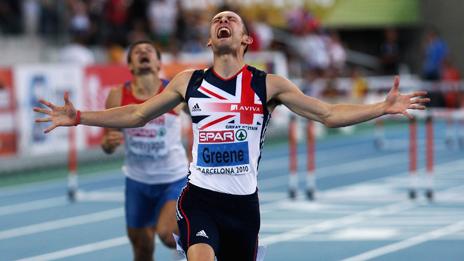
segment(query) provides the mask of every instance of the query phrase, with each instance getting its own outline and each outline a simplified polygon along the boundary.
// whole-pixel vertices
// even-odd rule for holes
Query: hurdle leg
[[[417,140],[417,122],[416,118],[412,118],[409,123],[409,173],[410,185],[408,193],[409,198],[414,200],[417,196]]]
[[[306,128],[307,132],[307,164],[306,187],[306,195],[309,200],[314,200],[315,196],[316,187],[315,176],[315,143],[314,126],[314,122],[312,121],[308,121],[307,124]]]
[[[70,202],[74,202],[76,201],[78,185],[77,168],[77,159],[76,136],[76,129],[75,127],[71,127],[68,131],[68,141],[69,145],[68,152],[68,191],[67,195]]]
[[[425,194],[426,198],[430,201],[432,201],[434,197],[433,186],[434,156],[434,137],[433,120],[432,116],[427,116],[426,121],[426,162],[427,180],[427,184]]]
[[[289,196],[291,199],[295,199],[297,194],[298,181],[297,170],[297,127],[296,118],[295,116],[291,116],[289,124],[289,137],[288,135],[289,141],[289,168],[290,172],[289,179]]]

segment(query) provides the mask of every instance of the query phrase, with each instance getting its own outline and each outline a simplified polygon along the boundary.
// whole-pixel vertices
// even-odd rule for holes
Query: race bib
[[[238,142],[234,143],[227,143],[205,144],[198,144],[197,166],[202,173],[209,174],[241,174],[249,171],[249,159],[248,142]]]

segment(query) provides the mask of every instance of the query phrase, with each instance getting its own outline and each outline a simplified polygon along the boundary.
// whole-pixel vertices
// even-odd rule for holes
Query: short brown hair
[[[250,33],[248,23],[244,18],[239,15],[240,19],[241,18],[243,26],[244,33],[248,36],[250,36]],[[244,53],[245,54],[247,53],[249,45],[248,47],[248,44],[245,48]]]

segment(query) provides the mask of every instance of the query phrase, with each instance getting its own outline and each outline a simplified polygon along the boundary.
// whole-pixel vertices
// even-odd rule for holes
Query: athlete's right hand
[[[35,122],[39,123],[42,122],[52,122],[52,125],[45,129],[44,132],[47,133],[60,126],[76,126],[76,120],[77,112],[73,105],[69,100],[69,93],[66,92],[64,95],[64,102],[65,102],[64,106],[57,106],[52,103],[45,100],[39,100],[40,103],[48,107],[49,108],[41,108],[35,107],[32,109],[36,112],[42,113],[48,115],[48,117],[36,119]]]
[[[120,131],[108,130],[105,134],[103,138],[102,145],[101,143],[102,148],[105,152],[110,154],[114,152],[114,151],[121,143],[123,139],[123,133]]]

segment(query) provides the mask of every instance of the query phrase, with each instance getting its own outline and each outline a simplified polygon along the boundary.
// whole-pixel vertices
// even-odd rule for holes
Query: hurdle
[[[413,116],[409,121],[409,147],[408,151],[409,157],[409,184],[408,195],[409,199],[413,200],[417,198],[417,194],[418,184],[419,180],[417,171],[418,167],[417,160],[418,162],[418,134],[417,136],[418,129],[417,125],[418,123],[417,116]],[[425,196],[429,201],[433,200],[434,190],[433,191],[434,167],[434,141],[433,118],[432,114],[428,114],[425,119],[425,132],[426,130],[425,139],[426,139],[425,143],[426,177]]]
[[[425,119],[425,143],[426,177],[425,196],[429,201],[433,201],[434,192],[433,188],[434,170],[434,140],[433,117],[430,113]],[[414,117],[409,121],[409,170],[410,184],[408,194],[409,199],[413,200],[417,198],[418,177],[417,172],[418,143],[417,130],[417,121],[416,116],[412,116]]]
[[[408,194],[410,199],[415,199],[417,196],[417,185],[418,181],[417,172],[417,121],[415,117],[414,117],[410,119],[409,124],[409,169],[410,185],[409,192]]]
[[[76,128],[71,126],[68,130],[68,141],[69,145],[68,154],[68,184],[67,197],[70,202],[74,202],[76,201],[78,185],[77,166],[77,158],[76,135]]]
[[[431,201],[433,200],[433,189],[434,155],[434,136],[433,119],[432,115],[428,115],[426,118],[426,162],[427,182],[427,186],[425,191],[425,195],[428,200]]]
[[[308,120],[306,125],[307,143],[307,164],[306,187],[306,195],[309,200],[314,200],[316,187],[315,178],[315,143],[314,126],[314,122],[310,120]]]
[[[298,187],[298,154],[297,149],[298,145],[297,138],[297,118],[293,114],[290,118],[288,133],[289,147],[289,197],[292,199],[296,199]],[[314,122],[308,120],[306,124],[306,153],[307,157],[306,174],[306,181],[305,179],[306,187],[305,192],[307,199],[311,201],[315,199],[316,188],[315,173],[315,143]]]
[[[432,201],[434,200],[434,176],[435,154],[436,147],[435,146],[435,140],[434,119],[440,117],[445,119],[448,127],[450,121],[454,121],[456,117],[458,124],[461,120],[457,118],[463,116],[462,111],[459,111],[451,115],[449,111],[438,110],[436,111],[430,111],[421,117],[425,117],[425,165],[425,174],[424,195],[427,200]],[[412,179],[409,195],[410,199],[416,198],[417,180],[417,174],[415,173],[417,169],[417,123],[415,118],[410,121],[410,171]],[[445,130],[445,142],[449,141],[450,136],[448,130]],[[449,149],[449,144],[446,144]]]
[[[289,122],[288,136],[289,144],[289,168],[290,172],[289,181],[289,196],[291,199],[295,199],[297,194],[298,183],[297,166],[297,124],[296,116],[292,115]]]

